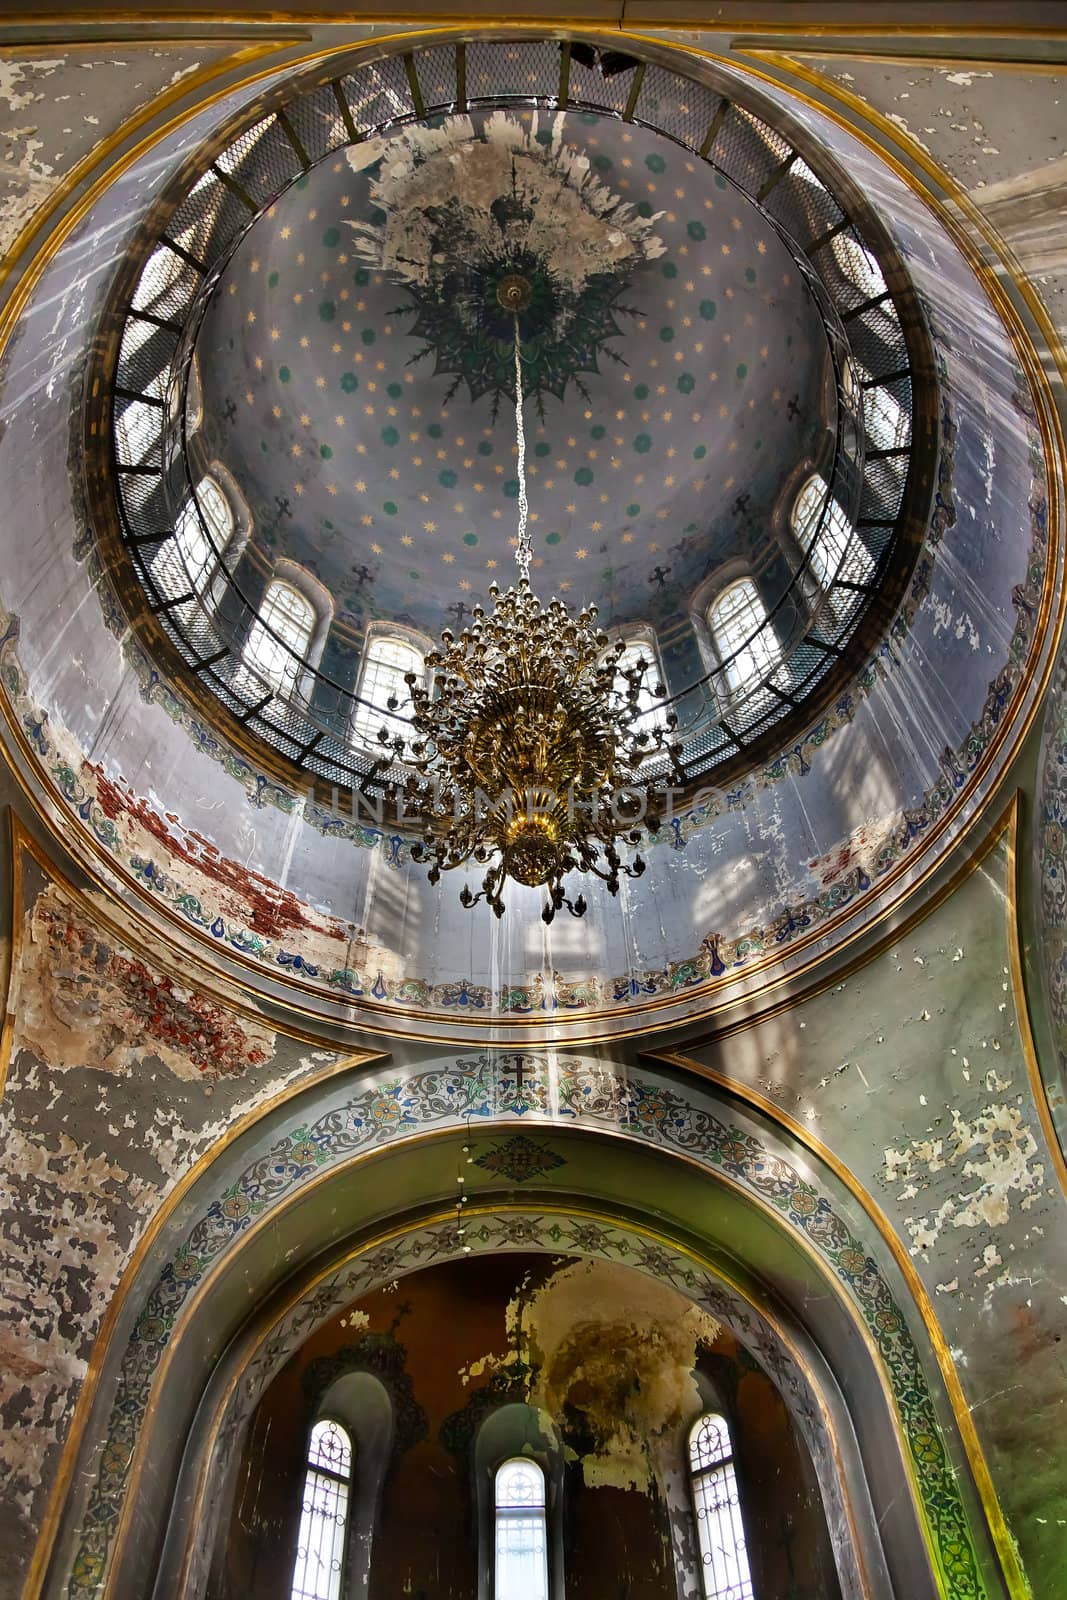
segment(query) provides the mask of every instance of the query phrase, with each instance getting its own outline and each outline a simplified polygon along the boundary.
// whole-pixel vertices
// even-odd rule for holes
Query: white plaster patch
[[[1044,1178],[1044,1166],[1032,1159],[1040,1148],[1017,1107],[1006,1104],[988,1105],[969,1123],[953,1108],[951,1133],[945,1139],[913,1140],[906,1148],[885,1150],[884,1176],[888,1183],[908,1185],[898,1198],[903,1199],[947,1184],[943,1172],[955,1183],[960,1177],[969,1181],[923,1215],[904,1218],[915,1250],[931,1249],[945,1227],[968,1229],[1001,1227],[1009,1220],[1012,1196],[1018,1195],[1024,1210],[1038,1197]]]

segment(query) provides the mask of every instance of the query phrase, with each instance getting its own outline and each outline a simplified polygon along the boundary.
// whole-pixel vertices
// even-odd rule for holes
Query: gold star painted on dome
[[[412,536],[409,534],[403,534],[401,537],[401,544],[406,547],[410,547],[414,543]]]
[[[441,560],[447,564],[453,564],[455,560],[455,555],[450,551],[445,551],[441,553]]]

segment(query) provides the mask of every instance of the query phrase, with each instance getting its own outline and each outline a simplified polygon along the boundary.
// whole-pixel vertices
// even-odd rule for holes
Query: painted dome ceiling
[[[732,556],[758,567],[775,534],[774,512],[802,462],[822,467],[832,450],[833,390],[823,321],[792,256],[766,217],[714,168],[650,130],[585,113],[560,118],[564,145],[586,157],[594,174],[654,228],[663,253],[634,267],[591,369],[574,375],[561,390],[527,397],[528,469],[536,587],[579,601],[596,600],[605,624],[662,620],[685,609],[701,582]],[[339,155],[300,178],[248,230],[223,271],[205,313],[197,341],[206,454],[224,465],[249,503],[253,543],[273,562],[286,557],[308,569],[330,590],[337,614],[358,624],[389,617],[432,632],[485,596],[492,580],[512,581],[518,487],[511,399],[473,392],[461,371],[443,370],[451,356],[395,277],[365,264],[352,224],[380,219],[373,192],[379,163],[357,170]]]

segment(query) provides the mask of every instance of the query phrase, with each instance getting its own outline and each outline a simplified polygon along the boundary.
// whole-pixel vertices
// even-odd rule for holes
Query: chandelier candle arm
[[[377,189],[387,216],[383,235],[361,223],[357,247],[415,291],[446,302],[454,278],[472,315],[504,317],[511,333],[518,491],[517,586],[488,588],[492,610],[476,605],[458,637],[448,628],[427,658],[430,684],[409,672],[411,736],[380,729],[378,737],[387,795],[420,834],[411,854],[436,885],[442,872],[474,863],[485,870],[478,893],[465,884],[458,898],[468,908],[484,900],[501,917],[507,880],[548,890],[541,916],[549,923],[561,908],[580,918],[588,908],[584,895],[568,896],[563,881],[575,870],[594,875],[615,895],[623,876],[638,878],[646,867],[639,854],[624,862],[619,845],[635,845],[661,825],[667,776],[680,777],[676,715],[652,713],[647,700],[665,695],[663,685],[646,683],[649,661],[620,666],[625,643],[608,639],[591,604],[576,615],[557,597],[544,604],[530,586],[531,548],[525,455],[523,322],[555,283],[554,340],[537,339],[541,357],[554,342],[562,355],[572,345],[583,293],[605,289],[613,299],[635,267],[663,252],[652,230],[569,155],[555,122],[547,152],[531,134],[497,117],[479,142],[467,118],[414,142],[407,163],[385,161]],[[481,184],[482,201],[453,196],[452,215],[463,216],[470,259],[440,272],[435,218],[443,213],[431,196],[442,156],[441,181],[447,186],[465,164],[499,186]],[[579,233],[577,249],[567,230],[567,218]],[[417,216],[419,203],[426,206],[423,232]]]

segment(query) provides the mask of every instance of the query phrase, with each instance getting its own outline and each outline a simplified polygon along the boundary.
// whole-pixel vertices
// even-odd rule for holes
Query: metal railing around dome
[[[912,340],[924,337],[912,293],[902,278],[890,289],[873,252],[833,192],[793,144],[750,109],[662,64],[613,53],[611,70],[597,71],[601,47],[577,41],[476,39],[385,56],[279,104],[231,138],[179,200],[151,248],[125,305],[111,389],[113,462],[121,536],[163,644],[226,712],[231,732],[251,735],[317,783],[361,787],[375,757],[352,734],[358,695],[319,667],[297,659],[282,690],[246,660],[239,646],[257,615],[256,599],[244,590],[233,546],[220,547],[214,527],[195,500],[188,431],[188,392],[197,332],[217,280],[248,229],[278,196],[319,162],[354,142],[423,117],[490,108],[565,108],[622,118],[666,136],[709,163],[757,205],[793,254],[823,317],[836,380],[838,427],[825,504],[792,576],[760,627],[774,629],[773,665],[758,679],[737,686],[735,666],[752,640],[668,697],[685,737],[684,767],[693,782],[709,779],[766,749],[785,718],[812,716],[847,664],[859,665],[853,645],[873,608],[886,624],[886,581],[908,512],[914,524]],[[178,510],[191,499],[214,561],[209,585],[192,575],[176,527]],[[817,576],[813,565],[829,517],[837,518],[837,559]]]

